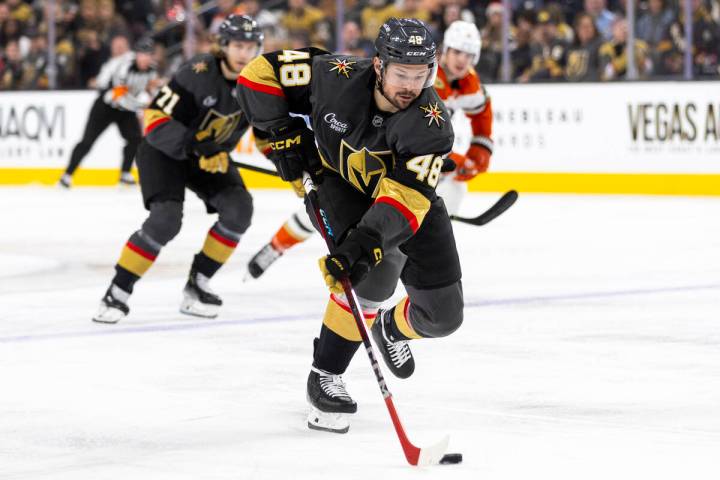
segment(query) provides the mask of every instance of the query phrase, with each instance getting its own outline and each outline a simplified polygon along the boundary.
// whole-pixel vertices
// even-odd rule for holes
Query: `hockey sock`
[[[208,233],[202,249],[194,258],[192,269],[195,270],[209,278],[211,278],[230,257],[234,251],[240,239],[241,235],[230,230],[223,226],[220,222],[216,222],[211,228]]]
[[[150,238],[140,230],[133,233],[123,248],[120,258],[115,266],[116,274],[112,282],[120,288],[128,293],[132,293],[134,284],[142,277],[151,266],[157,257],[162,246]]]
[[[315,345],[314,359],[313,366],[334,374],[343,374],[361,343],[361,337],[350,309],[343,295],[331,294],[326,310],[319,338]],[[376,309],[362,311],[364,316],[367,327],[371,328],[377,313]]]
[[[309,226],[304,224],[297,214],[293,214],[274,235],[271,241],[273,248],[279,252],[283,252],[297,244],[303,242],[315,232]]]
[[[389,340],[394,342],[420,338],[424,338],[416,332],[412,325],[410,318],[410,304],[409,297],[406,296],[383,317],[387,320],[384,326]]]

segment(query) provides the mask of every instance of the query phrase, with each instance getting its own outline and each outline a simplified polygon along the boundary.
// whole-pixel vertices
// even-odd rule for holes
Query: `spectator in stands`
[[[24,71],[22,57],[17,39],[11,39],[6,43],[5,48],[4,68],[0,74],[0,90],[14,90],[22,88],[23,84]]]
[[[482,52],[478,68],[478,72],[485,81],[490,81],[499,77],[499,71],[502,58],[502,50],[503,46],[502,35],[502,25],[504,8],[502,4],[498,2],[494,2],[489,5],[486,11],[487,19],[488,20],[485,26],[481,31],[482,45]]]
[[[587,13],[580,13],[575,18],[574,28],[575,30],[575,40],[568,50],[565,67],[565,79],[576,82],[583,81],[600,81],[601,66],[599,54],[600,47],[603,41],[596,27],[592,16]]]
[[[47,68],[48,65],[47,60],[48,56],[47,43],[47,36],[38,32],[34,27],[27,30],[27,35],[30,39],[30,49],[24,60],[25,68],[25,76],[23,80],[23,88],[34,89],[47,89],[49,84]]]
[[[656,73],[664,74],[675,73],[682,63],[682,61],[668,61],[669,57],[674,56],[678,56],[679,51],[673,51],[673,45],[670,33],[670,29],[675,19],[675,15],[673,11],[665,7],[665,0],[649,0],[648,5],[648,10],[640,16],[637,22],[636,31],[636,38],[643,40],[648,44],[649,54],[652,60]]]
[[[109,43],[111,38],[117,35],[128,35],[129,31],[126,23],[122,17],[116,12],[115,7],[114,0],[98,0],[98,10],[99,32],[101,41],[106,44]]]
[[[515,79],[530,68],[532,64],[532,54],[531,47],[532,37],[536,22],[536,13],[532,10],[522,10],[517,17],[514,42],[511,53],[511,78]]]
[[[274,13],[267,9],[263,8],[259,0],[244,0],[239,7],[240,13],[247,15],[254,19],[258,25],[265,32],[267,40],[268,29],[274,28],[278,21],[278,16]],[[268,51],[270,50],[266,49],[264,50]]]
[[[628,30],[626,18],[621,17],[617,17],[614,22],[612,28],[612,39],[601,46],[600,51],[600,58],[602,71],[601,76],[602,80],[608,80],[623,79],[627,78],[627,28]],[[643,40],[635,39],[634,50],[638,76],[642,77],[651,73],[652,64],[648,52],[648,46]]]
[[[102,65],[108,58],[110,54],[109,48],[104,44],[100,40],[97,30],[91,29],[83,29],[76,36],[77,42],[77,46],[75,54],[77,62],[79,85],[83,88],[91,87],[90,82],[99,72]]]
[[[132,38],[140,38],[146,35],[151,29],[151,27],[155,20],[155,14],[152,3],[147,0],[116,0],[116,7],[117,11],[123,18],[127,25]]]
[[[357,21],[351,19],[346,21],[343,25],[342,35],[344,50],[340,53],[363,57],[372,57],[375,53],[375,47],[371,41],[362,37],[362,32]]]
[[[281,18],[281,24],[287,31],[289,36],[301,34],[308,34],[312,44],[324,48],[330,48],[331,34],[331,30],[329,21],[324,12],[319,9],[307,4],[307,0],[288,0],[288,11],[283,14]]]
[[[531,46],[532,66],[517,79],[521,82],[559,80],[563,78],[568,45],[563,39],[558,37],[556,21],[547,10],[541,10],[537,17],[537,27],[534,33],[534,40]]]
[[[693,30],[692,39],[693,73],[698,76],[715,76],[720,75],[719,61],[720,53],[720,28],[711,16],[707,8],[703,5],[702,0],[692,0],[692,8],[693,16],[692,20]],[[678,21],[671,26],[671,35],[674,44],[678,51],[685,52],[685,16],[684,11],[681,7]]]
[[[395,5],[391,5],[388,10],[390,17],[403,18],[415,18],[427,23],[429,23],[431,16],[429,10],[423,8],[422,4],[422,0],[399,0]],[[378,34],[375,31],[375,36]]]
[[[607,4],[606,0],[584,0],[585,12],[592,16],[599,31],[605,40],[610,40],[612,36],[612,27],[615,15],[607,9]]]
[[[214,11],[213,17],[208,27],[208,31],[212,34],[217,34],[220,25],[230,14],[242,12],[240,7],[239,9],[235,0],[217,0],[216,4],[216,8]]]
[[[387,6],[388,0],[367,0],[367,6],[361,10],[361,21],[363,32],[363,37],[370,40],[374,40],[376,38],[380,28],[385,21],[391,16]]]
[[[566,23],[565,15],[559,3],[547,3],[545,10],[547,10],[555,23],[557,31],[558,38],[563,39],[567,45],[572,44],[575,38],[573,27],[572,27]]]

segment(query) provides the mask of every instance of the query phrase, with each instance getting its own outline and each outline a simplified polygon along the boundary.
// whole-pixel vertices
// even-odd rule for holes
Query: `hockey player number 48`
[[[432,155],[425,155],[412,158],[406,162],[407,169],[416,173],[416,177],[418,181],[422,182],[426,181],[429,186],[434,188],[437,186],[440,176],[443,161],[441,157]]]
[[[306,60],[310,58],[309,52],[304,52],[293,50],[284,50],[282,54],[278,55],[278,60],[284,63],[279,69],[280,77],[280,81],[283,86],[290,87],[303,86],[309,84],[311,77],[311,69],[309,64],[305,63],[292,63],[299,60]]]

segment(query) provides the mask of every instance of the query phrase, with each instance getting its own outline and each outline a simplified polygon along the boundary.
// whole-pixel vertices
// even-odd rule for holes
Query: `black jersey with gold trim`
[[[218,58],[210,54],[200,54],[182,65],[166,86],[162,87],[144,114],[144,126],[146,142],[173,158],[180,159],[187,158],[186,146],[192,136],[201,131],[207,131],[216,142],[228,151],[232,150],[250,125],[235,97],[234,82],[226,79],[222,74]]]
[[[310,115],[317,143],[326,168],[337,173],[353,187],[379,203],[387,204],[401,213],[413,233],[417,230],[435,197],[435,188],[439,179],[443,156],[451,150],[454,137],[449,115],[433,87],[426,88],[408,108],[395,113],[382,112],[377,107],[373,95],[376,79],[371,59],[326,54],[313,49],[302,49],[295,51],[281,51],[268,53],[251,62],[243,71],[238,80],[238,99],[248,113],[250,123],[263,131],[287,125],[289,112]]]

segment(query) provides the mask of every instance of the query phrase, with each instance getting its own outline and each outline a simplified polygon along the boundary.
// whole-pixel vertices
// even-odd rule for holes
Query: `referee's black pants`
[[[123,149],[123,158],[121,172],[129,172],[131,168],[135,154],[142,137],[138,120],[134,112],[117,109],[107,105],[100,95],[92,106],[82,139],[73,149],[68,166],[65,173],[72,175],[90,150],[97,139],[111,123],[115,123],[126,143]]]

